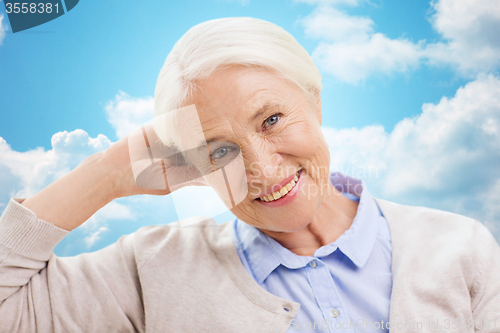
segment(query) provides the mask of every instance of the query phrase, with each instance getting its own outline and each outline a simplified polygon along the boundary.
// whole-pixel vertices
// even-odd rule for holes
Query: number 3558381
[[[40,14],[45,13],[49,14],[53,12],[58,13],[58,3],[55,4],[49,3],[5,3],[6,9],[7,14],[14,13],[33,14],[38,13]]]

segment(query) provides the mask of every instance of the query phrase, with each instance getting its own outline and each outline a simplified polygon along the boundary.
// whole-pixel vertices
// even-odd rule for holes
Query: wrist
[[[103,206],[116,198],[115,194],[114,177],[114,170],[109,160],[106,156],[105,151],[88,156],[77,168],[79,173],[93,185],[91,190],[99,199],[97,200],[103,202]]]
[[[124,150],[123,139],[121,139],[106,150],[88,157],[89,163],[94,165],[94,168],[98,169],[101,176],[101,184],[106,193],[109,202],[117,198],[132,195],[130,187],[131,187],[130,180],[134,178],[131,174],[130,159],[128,152],[124,155]]]

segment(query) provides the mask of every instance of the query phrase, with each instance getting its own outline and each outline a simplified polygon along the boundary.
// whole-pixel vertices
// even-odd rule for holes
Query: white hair
[[[294,83],[304,91],[308,97],[319,94],[321,90],[321,74],[307,51],[297,42],[293,36],[277,25],[260,19],[241,17],[210,20],[199,24],[188,30],[174,46],[167,58],[159,74],[155,91],[155,117],[164,115],[168,112],[181,108],[189,97],[196,90],[196,81],[207,77],[222,67],[233,65],[255,66],[273,70],[277,75]],[[172,120],[155,122],[155,130],[161,141],[168,145],[174,144],[180,147],[179,143],[175,141],[175,133],[179,120]]]

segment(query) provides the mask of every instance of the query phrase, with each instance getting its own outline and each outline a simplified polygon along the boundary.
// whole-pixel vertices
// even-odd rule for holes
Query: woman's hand
[[[115,191],[115,197],[143,194],[164,195],[186,186],[204,186],[208,185],[205,181],[202,173],[191,164],[186,161],[186,157],[175,147],[167,147],[158,138],[153,128],[152,124],[137,129],[131,133],[125,138],[117,142],[116,150],[110,148],[107,152],[109,159],[118,165],[113,169],[119,170],[119,175],[114,177]],[[124,146],[127,146],[129,153],[125,159]],[[128,164],[123,159],[128,160]],[[136,180],[132,183],[132,179]]]
[[[107,170],[109,170],[109,180],[112,185],[110,196],[111,196],[111,200],[117,198],[141,194],[166,195],[170,193],[170,189],[167,185],[165,189],[151,189],[140,187],[137,184],[132,171],[131,161],[129,151],[129,135],[112,144],[106,151],[102,152],[102,167]]]

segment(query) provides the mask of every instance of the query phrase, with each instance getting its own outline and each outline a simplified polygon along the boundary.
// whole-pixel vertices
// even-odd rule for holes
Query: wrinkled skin
[[[238,66],[233,66],[216,72],[206,79],[197,82],[197,90],[187,102],[196,106],[207,142],[232,142],[239,145],[244,159],[249,193],[243,201],[231,210],[239,219],[258,228],[275,239],[293,252],[302,255],[312,255],[314,250],[333,241],[349,228],[356,213],[357,204],[345,198],[329,183],[329,171],[330,157],[328,147],[320,128],[322,118],[321,101],[318,93],[312,102],[296,84],[281,78],[268,70]],[[262,204],[258,198],[267,190],[297,172],[301,168],[302,185],[298,194],[292,202],[280,207],[270,207]],[[277,190],[280,186],[275,186],[272,190]]]

